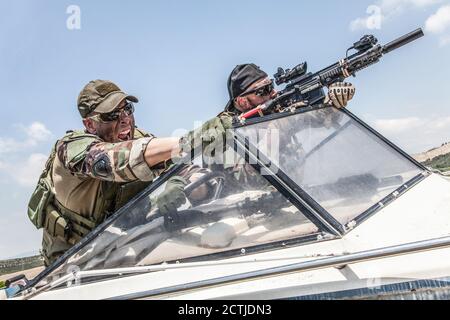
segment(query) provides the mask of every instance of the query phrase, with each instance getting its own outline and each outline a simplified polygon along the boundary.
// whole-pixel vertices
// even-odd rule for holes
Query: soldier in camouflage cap
[[[70,131],[64,137],[57,141],[36,189],[29,204],[29,217],[38,228],[44,227],[42,252],[47,265],[51,263],[119,208],[144,188],[170,166],[171,154],[181,154],[182,148],[190,147],[195,148],[195,142],[190,138],[201,136],[201,132],[213,128],[216,134],[223,134],[231,125],[231,119],[226,117],[216,118],[208,122],[201,128],[181,138],[158,138],[137,128],[135,124],[133,103],[139,102],[137,98],[124,92],[111,81],[97,80],[88,83],[79,94],[78,107],[85,129],[80,131]],[[179,193],[183,191],[183,185],[187,184],[198,171],[188,165],[182,178],[177,180],[176,186],[169,187],[170,193],[165,198],[179,202],[181,198]],[[43,188],[45,177],[49,182],[47,188]],[[201,189],[198,194],[205,193]]]
[[[252,63],[239,65],[234,68],[229,76],[227,84],[230,99],[225,108],[225,112],[231,112],[237,115],[248,111],[265,103],[270,100],[275,98],[278,94],[274,87],[273,81],[268,76],[268,74]],[[324,101],[324,104],[340,108],[346,107],[348,102],[352,99],[355,93],[355,89],[352,84],[344,82],[340,82],[330,85],[328,92]]]
[[[267,73],[260,69],[260,67],[252,63],[237,65],[230,74],[227,82],[227,86],[229,95],[229,100],[222,115],[229,115],[238,116],[255,108],[277,97],[278,93],[274,86],[273,80],[270,79]],[[260,175],[256,172],[254,168],[241,159],[226,168],[225,172],[229,185],[233,191],[241,185],[249,186],[253,184],[258,185],[263,181]],[[331,85],[324,101],[325,105],[343,108],[347,106],[348,101],[352,99],[355,92],[354,86],[348,83],[336,83]],[[315,118],[311,118],[311,123],[317,127],[324,126],[323,119],[339,116],[328,107],[320,111],[321,117]],[[301,145],[295,145],[289,141],[279,141],[279,145],[283,145],[285,153],[288,151],[287,146],[292,146],[292,152],[298,153],[303,149]],[[277,123],[283,124],[283,130],[289,130],[286,126],[291,122],[282,120]],[[291,128],[291,132],[294,132],[295,128]]]

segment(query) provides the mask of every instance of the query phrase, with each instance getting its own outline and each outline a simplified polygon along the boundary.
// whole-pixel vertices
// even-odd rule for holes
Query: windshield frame
[[[283,182],[291,187],[293,191],[309,205],[313,208],[313,211],[320,215],[322,219],[339,231],[339,235],[343,236],[365,221],[387,205],[391,203],[414,186],[431,174],[427,168],[381,134],[363,121],[346,108],[335,109],[345,114],[353,120],[359,125],[395,151],[402,157],[410,162],[421,170],[421,172],[383,198],[375,204],[345,224],[339,222],[323,207],[319,203],[294,181],[282,170],[278,166],[276,176]],[[315,105],[302,108],[292,111],[271,114],[266,116],[248,119],[235,124],[234,129],[245,127],[297,115],[331,107],[322,105]],[[251,154],[251,150],[258,150],[258,158],[263,157],[264,163],[269,163],[273,168],[274,164],[253,145],[249,144],[247,140],[243,138],[235,130],[235,136],[242,141],[245,140],[245,147]],[[333,139],[334,133],[319,144],[322,146]],[[346,123],[343,127],[347,126]],[[311,220],[311,217],[307,217]]]

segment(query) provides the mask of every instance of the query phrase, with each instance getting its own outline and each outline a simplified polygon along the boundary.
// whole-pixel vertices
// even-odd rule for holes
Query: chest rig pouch
[[[37,186],[30,199],[28,206],[28,215],[30,219],[37,228],[44,228],[51,237],[58,238],[73,245],[86,235],[99,224],[124,205],[148,186],[151,182],[137,181],[122,184],[108,181],[102,181],[99,197],[95,208],[90,217],[84,217],[62,206],[54,197],[55,192],[52,177],[52,165],[56,156],[56,145],[55,145],[46,163],[45,168],[39,179]],[[84,133],[74,132],[65,138],[76,140],[87,137],[96,138]],[[136,128],[135,131],[135,138],[147,137],[152,136],[145,132]]]
[[[54,195],[54,189],[51,174],[52,164],[54,159],[56,155],[56,144],[52,150],[50,155],[46,162],[45,167],[42,173],[39,178],[37,185],[29,201],[27,210],[29,218],[34,225],[39,229],[44,227],[45,217],[45,213],[46,209],[49,204],[53,199]]]

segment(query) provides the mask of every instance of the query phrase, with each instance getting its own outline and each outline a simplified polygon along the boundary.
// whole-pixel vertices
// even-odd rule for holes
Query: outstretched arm
[[[156,138],[150,141],[147,146],[144,153],[144,157],[147,165],[151,168],[169,159],[174,155],[179,155],[181,150],[180,147],[179,138],[175,137],[171,138]]]
[[[205,147],[210,144],[220,143],[224,144],[226,140],[226,131],[232,127],[232,117],[229,115],[222,115],[205,122],[201,127],[190,132],[181,138],[156,138],[150,141],[147,146],[144,155],[145,160],[150,168],[175,156],[179,156],[183,152],[189,152],[189,150],[196,149],[199,147]]]

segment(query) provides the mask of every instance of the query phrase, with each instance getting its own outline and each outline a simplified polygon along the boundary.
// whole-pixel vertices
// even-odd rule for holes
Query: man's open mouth
[[[118,133],[118,138],[123,141],[126,141],[131,139],[131,128],[124,128],[126,129],[122,129],[122,131]]]

